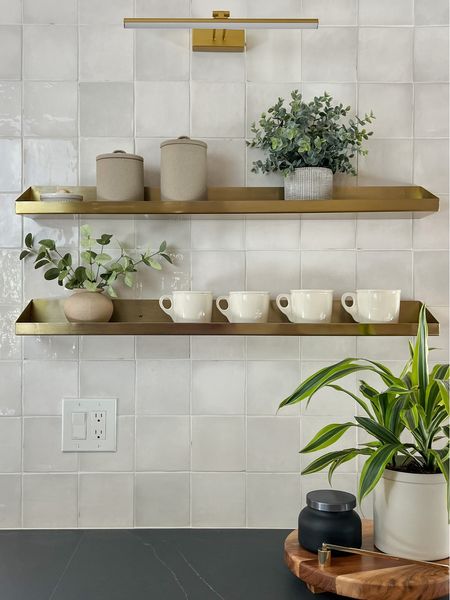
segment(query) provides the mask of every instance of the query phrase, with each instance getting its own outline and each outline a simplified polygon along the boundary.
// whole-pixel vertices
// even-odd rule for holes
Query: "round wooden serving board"
[[[406,559],[400,562],[389,560],[380,553],[380,558],[355,555],[332,557],[330,566],[320,569],[316,555],[305,550],[298,543],[297,530],[293,530],[285,540],[285,561],[292,573],[307,584],[308,589],[314,593],[328,592],[361,600],[431,600],[449,595],[449,571],[431,566],[409,563]],[[377,551],[373,544],[373,521],[363,520],[363,541],[362,548]],[[448,564],[448,559],[437,562]]]

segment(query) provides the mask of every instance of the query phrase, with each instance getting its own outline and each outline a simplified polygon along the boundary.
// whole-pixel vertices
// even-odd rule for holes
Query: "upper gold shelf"
[[[199,215],[268,214],[305,214],[323,216],[338,215],[348,213],[374,213],[381,217],[393,214],[420,217],[439,210],[439,198],[420,186],[376,187],[339,187],[334,189],[333,200],[314,200],[288,201],[283,199],[283,187],[241,187],[209,188],[207,201],[160,201],[160,188],[145,188],[145,201],[112,202],[96,201],[96,187],[70,187],[71,192],[83,194],[84,202],[40,201],[40,193],[56,192],[58,188],[53,186],[39,187],[31,186],[16,200],[16,214],[25,215],[105,215],[124,214],[147,215]]]

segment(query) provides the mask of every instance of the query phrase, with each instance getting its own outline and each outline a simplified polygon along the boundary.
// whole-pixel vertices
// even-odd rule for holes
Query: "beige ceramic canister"
[[[144,201],[144,182],[143,157],[133,154],[129,154],[121,150],[117,150],[112,153],[103,154],[96,156],[97,201]]]
[[[207,145],[204,141],[191,139],[185,136],[174,139],[167,140],[161,143],[161,200],[188,201],[207,200]]]

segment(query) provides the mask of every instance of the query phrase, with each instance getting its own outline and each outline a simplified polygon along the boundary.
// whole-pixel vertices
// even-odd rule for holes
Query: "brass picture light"
[[[318,19],[231,19],[229,11],[218,11],[213,11],[213,18],[124,18],[124,27],[128,29],[193,29],[192,43],[194,51],[209,52],[213,51],[224,52],[243,52],[245,48],[245,29],[317,29],[319,23]]]

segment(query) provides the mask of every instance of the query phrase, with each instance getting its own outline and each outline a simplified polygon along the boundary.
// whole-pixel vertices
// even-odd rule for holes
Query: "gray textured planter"
[[[298,168],[292,173],[285,177],[284,184],[284,193],[285,200],[306,200],[329,199],[332,197],[333,182],[333,174],[331,169],[319,167],[307,167],[303,168]]]

